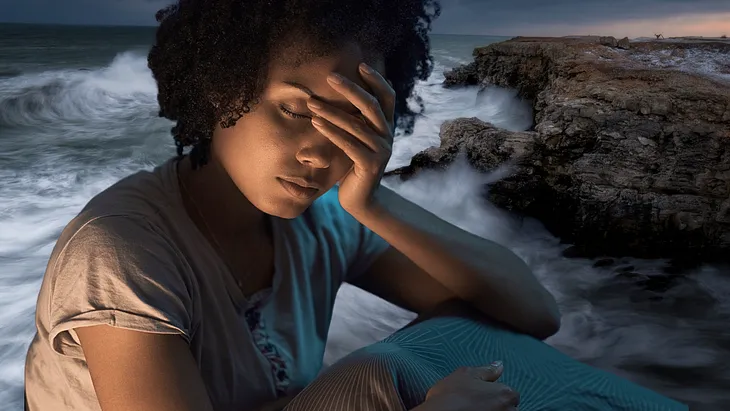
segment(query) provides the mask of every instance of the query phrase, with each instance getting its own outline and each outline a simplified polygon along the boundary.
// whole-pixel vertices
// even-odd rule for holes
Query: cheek
[[[286,118],[280,114],[279,109],[275,107],[267,107],[265,114],[258,125],[259,130],[266,130],[267,140],[267,144],[279,150],[283,154],[293,155],[296,150],[300,136],[306,131],[306,125],[302,122],[295,122]]]
[[[264,122],[259,121],[255,118],[246,118],[246,121],[239,121],[233,128],[219,129],[213,139],[213,154],[235,180],[248,179],[266,170],[269,165],[276,164],[283,148],[276,136],[277,132]],[[257,167],[250,167],[251,164],[257,164]]]
[[[336,153],[334,156],[332,163],[332,177],[338,180],[344,176],[352,167],[353,163],[351,159],[345,155],[345,153],[338,148],[336,148]]]
[[[250,114],[243,123],[240,120],[234,128],[234,132],[236,140],[236,144],[241,151],[247,152],[242,154],[250,158],[255,153],[257,157],[274,158],[284,155],[292,146],[292,132],[282,120],[281,117],[262,107],[260,109]]]

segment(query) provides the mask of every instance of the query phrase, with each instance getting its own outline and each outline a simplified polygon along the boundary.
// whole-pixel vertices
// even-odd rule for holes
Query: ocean
[[[62,229],[96,193],[137,170],[152,168],[174,154],[169,121],[157,117],[156,86],[146,64],[146,54],[154,38],[154,28],[0,25],[0,403],[5,411],[22,411],[24,357],[33,335],[36,297],[50,252]],[[529,263],[540,280],[558,299],[563,315],[562,330],[547,342],[577,359],[615,373],[691,405],[697,411],[730,410],[730,277],[728,267],[708,265],[691,270],[662,292],[621,275],[622,270],[661,280],[668,261],[620,258],[608,266],[597,260],[564,258],[560,253],[569,246],[547,232],[538,221],[518,218],[489,204],[482,195],[488,184],[501,176],[478,174],[462,161],[442,172],[426,171],[406,183],[387,178],[385,185],[462,228],[510,247]],[[459,117],[476,117],[511,130],[527,130],[532,124],[531,106],[512,90],[491,87],[478,95],[476,88],[448,90],[441,87],[444,70],[472,61],[472,48],[505,39],[498,37],[447,35],[432,35],[432,50],[437,66],[432,76],[415,87],[427,106],[410,137],[397,136],[389,169],[406,165],[414,154],[439,142],[438,130],[442,121]],[[411,319],[413,315],[346,284],[338,296],[326,357],[328,364],[350,351],[383,337]]]

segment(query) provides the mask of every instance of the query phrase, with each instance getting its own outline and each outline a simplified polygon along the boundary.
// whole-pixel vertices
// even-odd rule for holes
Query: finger
[[[396,96],[391,82],[383,77],[382,74],[365,63],[361,63],[359,66],[360,71],[363,75],[361,76],[366,83],[374,91],[375,95],[379,101],[382,110],[389,124],[393,123]]]
[[[501,376],[503,372],[503,365],[501,361],[496,361],[488,366],[484,367],[478,367],[474,368],[474,373],[477,378],[490,382],[494,382],[498,380]]]
[[[348,79],[335,73],[328,77],[329,84],[338,92],[347,98],[368,120],[372,125],[376,132],[381,136],[390,136],[390,131],[389,124],[380,105],[379,99],[366,91],[361,87]]]
[[[513,389],[512,390],[514,396],[513,403],[513,404],[516,408],[521,402],[521,394]]]
[[[342,110],[313,97],[310,97],[307,101],[308,108],[318,116],[335,126],[345,131],[358,139],[373,152],[378,152],[383,149],[382,138],[375,133],[365,121]]]
[[[362,141],[340,128],[331,123],[327,120],[321,117],[313,117],[311,121],[314,127],[340,149],[355,163],[363,167],[372,162],[376,153],[369,147],[365,145]]]
[[[516,391],[510,387],[503,384],[496,383],[500,385],[499,390],[499,398],[503,405],[513,407],[517,407],[520,403],[520,394]]]

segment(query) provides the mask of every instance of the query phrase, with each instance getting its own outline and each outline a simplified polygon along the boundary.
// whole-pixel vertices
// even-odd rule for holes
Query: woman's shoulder
[[[120,180],[93,197],[83,208],[66,226],[57,241],[52,258],[72,243],[77,247],[85,247],[91,245],[97,247],[116,247],[128,242],[147,244],[154,242],[165,242],[165,227],[174,224],[179,212],[175,209],[176,193],[170,185],[168,173],[169,164],[165,163],[151,170],[138,171]]]
[[[180,259],[179,253],[171,240],[157,224],[138,215],[126,213],[106,213],[99,215],[92,215],[82,212],[65,227],[58,239],[50,258],[47,274],[55,274],[65,265],[83,264],[90,269],[103,267],[107,269],[113,267],[120,268],[137,264],[160,263],[174,269]]]
[[[183,260],[167,236],[153,225],[135,215],[121,214],[107,214],[84,218],[83,213],[64,229],[53,251],[46,270],[37,302],[41,315],[38,319],[38,326],[46,330],[51,347],[60,354],[82,358],[83,354],[71,333],[77,327],[103,324],[143,332],[180,334],[189,342],[193,327],[193,305],[194,291],[190,275]]]
[[[174,181],[174,162],[170,160],[150,170],[140,170],[123,178],[97,194],[86,204],[79,215],[88,219],[102,217],[108,215],[136,215],[143,218],[158,215],[168,209],[182,204],[179,200],[179,192]]]
[[[191,274],[179,249],[167,234],[153,223],[136,215],[124,214],[106,214],[86,217],[83,212],[64,229],[52,252],[46,269],[39,299],[49,306],[50,312],[63,312],[59,307],[69,307],[83,311],[84,307],[94,307],[101,302],[115,305],[104,309],[128,311],[131,306],[139,308],[143,305],[149,309],[162,309],[160,305],[173,305],[169,299],[189,301],[190,294]],[[187,311],[190,305],[186,303],[184,308],[174,307],[179,314]]]

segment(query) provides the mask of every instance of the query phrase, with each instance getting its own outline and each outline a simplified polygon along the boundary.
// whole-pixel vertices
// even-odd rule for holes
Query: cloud
[[[0,0],[0,21],[13,22],[62,24],[121,25],[155,25],[154,15],[157,10],[170,3],[171,0],[35,0]]]
[[[597,33],[602,30],[629,31],[628,36],[651,35],[653,30],[668,32],[677,31],[673,35],[696,34],[701,33],[680,33],[685,24],[696,32],[704,31],[696,24],[706,21],[708,25],[707,30],[720,28],[724,25],[726,31],[730,31],[730,0],[614,0],[610,1],[578,0],[443,0],[443,10],[441,18],[434,24],[434,31],[459,34],[550,35],[585,34],[589,32]],[[705,35],[719,35],[709,33]]]
[[[634,36],[651,34],[662,31],[666,35],[719,35],[719,31],[730,32],[730,0],[483,0],[441,0],[443,8],[442,15],[434,24],[434,31],[438,33],[516,35],[558,35],[596,33]],[[154,25],[154,13],[172,0],[0,0],[0,19],[7,21],[45,23],[87,24]]]

